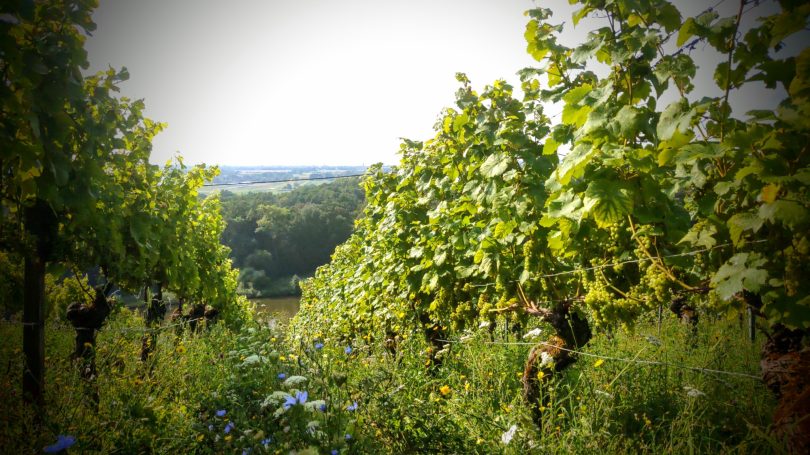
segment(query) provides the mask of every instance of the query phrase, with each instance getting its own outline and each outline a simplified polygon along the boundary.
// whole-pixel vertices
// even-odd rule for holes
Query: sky
[[[455,72],[466,72],[478,89],[500,77],[519,85],[516,71],[533,63],[525,51],[523,11],[533,7],[531,0],[472,0],[346,1],[324,0],[206,1],[101,0],[94,17],[98,27],[87,43],[92,71],[127,66],[131,77],[122,87],[122,95],[145,99],[147,116],[169,126],[155,138],[152,161],[162,163],[179,151],[187,163],[246,165],[367,165],[374,163],[395,164],[401,136],[421,141],[432,136],[432,128],[442,108],[452,105],[457,87]]]
[[[525,53],[525,11],[534,7],[533,0],[233,0],[102,0],[93,17],[98,26],[86,43],[92,71],[127,66],[131,79],[121,85],[121,95],[146,101],[146,116],[169,125],[153,142],[152,162],[163,163],[179,152],[187,164],[254,165],[344,165],[397,164],[400,137],[423,141],[433,136],[433,126],[443,108],[452,106],[458,85],[454,73],[465,72],[478,90],[500,78],[519,88],[518,69],[537,64]],[[574,8],[565,0],[534,0],[555,12],[552,21],[569,21]],[[702,72],[697,75],[697,86],[711,90],[711,74],[717,57],[710,54],[697,57]],[[601,26],[598,19],[584,19],[576,29],[566,29],[562,43],[570,45],[582,39],[590,27]],[[684,16],[699,14],[709,3],[685,0],[676,3]],[[733,15],[736,2],[723,0],[719,4],[721,15]],[[747,103],[762,96],[743,96],[741,109],[751,109]]]

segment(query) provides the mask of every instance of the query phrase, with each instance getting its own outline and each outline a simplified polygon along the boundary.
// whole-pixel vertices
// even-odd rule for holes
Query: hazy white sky
[[[170,125],[154,141],[153,162],[163,162],[179,150],[188,163],[292,165],[296,164],[396,164],[399,138],[428,139],[441,108],[452,104],[457,87],[454,72],[466,72],[478,88],[501,77],[518,84],[515,71],[533,62],[525,52],[523,11],[533,7],[531,0],[420,0],[398,1],[376,0],[169,1],[161,0],[102,0],[94,18],[99,26],[87,43],[92,69],[127,66],[132,78],[122,86],[122,95],[145,99],[147,116]]]
[[[423,141],[433,135],[432,127],[442,107],[451,106],[458,86],[453,74],[467,72],[477,90],[501,77],[518,87],[517,70],[535,63],[524,50],[525,11],[534,7],[532,0],[158,0],[102,0],[94,16],[98,27],[87,43],[92,70],[127,67],[132,78],[122,85],[122,95],[146,99],[146,116],[169,125],[155,140],[152,161],[161,164],[179,151],[188,163],[247,165],[325,165],[396,164],[400,136]],[[573,9],[566,0],[534,0],[556,12],[552,20],[569,22]],[[683,0],[675,2],[684,16],[695,15],[708,6],[709,2]],[[563,36],[573,44],[598,22],[587,18],[572,32]],[[716,62],[709,62],[696,84],[712,87],[711,74]],[[724,0],[720,12],[724,15],[734,14],[737,2]]]

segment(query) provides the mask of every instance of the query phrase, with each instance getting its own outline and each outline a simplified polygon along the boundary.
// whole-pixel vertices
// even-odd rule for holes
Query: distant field
[[[366,166],[321,167],[317,166],[285,167],[242,167],[220,166],[220,175],[215,178],[212,186],[207,186],[201,189],[200,193],[204,195],[219,190],[227,190],[234,193],[263,192],[275,192],[279,193],[290,191],[300,186],[321,184],[333,181],[332,177],[361,174],[366,170]],[[285,180],[282,182],[239,184],[243,182],[271,181]],[[321,180],[305,181],[311,178],[324,178]],[[292,182],[288,180],[304,180],[299,182]]]
[[[236,185],[208,186],[204,187],[200,190],[200,194],[206,195],[219,190],[226,190],[238,194],[252,192],[275,192],[280,193],[290,191],[295,188],[308,185],[317,185],[333,181],[332,179],[326,180],[318,180],[292,183],[288,182],[280,183],[264,183],[256,184]]]

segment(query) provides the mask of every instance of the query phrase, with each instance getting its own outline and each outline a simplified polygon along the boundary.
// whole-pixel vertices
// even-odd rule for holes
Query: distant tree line
[[[226,190],[221,193],[222,213],[227,225],[221,240],[231,248],[231,257],[235,266],[241,269],[239,276],[239,292],[250,297],[292,295],[300,293],[297,282],[302,277],[311,276],[317,267],[328,262],[335,247],[350,237],[355,219],[360,212],[364,202],[364,191],[360,188],[358,179],[351,178],[320,185],[307,185],[286,193],[257,192],[238,194]]]

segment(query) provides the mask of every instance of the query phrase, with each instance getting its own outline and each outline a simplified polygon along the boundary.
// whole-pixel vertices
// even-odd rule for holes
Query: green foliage
[[[235,265],[243,270],[239,278],[240,293],[251,296],[291,295],[300,293],[299,287],[290,285],[290,281],[294,275],[311,276],[317,267],[326,263],[337,245],[345,241],[351,233],[354,221],[363,203],[363,194],[356,179],[343,179],[331,183],[299,187],[287,193],[256,193],[236,194],[225,191],[221,194],[223,216],[227,224],[222,236],[223,243],[231,248],[231,256]]]
[[[65,322],[65,316],[67,307],[74,302],[87,305],[92,305],[94,294],[92,288],[88,282],[88,277],[84,276],[80,278],[70,277],[61,279],[51,274],[47,274],[45,280],[46,315],[55,320]]]
[[[753,10],[740,8],[738,16],[720,17],[713,9],[685,21],[675,6],[665,0],[604,2],[586,0],[574,16],[574,24],[589,14],[603,19],[604,25],[570,48],[556,40],[564,27],[550,22],[550,10],[532,9],[525,35],[529,52],[542,66],[520,71],[524,100],[512,99],[510,86],[500,81],[477,94],[462,74],[454,108],[445,110],[435,126],[436,136],[427,142],[404,141],[400,165],[389,174],[373,169],[364,182],[368,204],[353,236],[304,288],[302,310],[293,322],[305,334],[320,326],[349,337],[435,325],[457,329],[494,317],[494,313],[541,314],[561,300],[573,301],[599,325],[630,324],[648,308],[666,304],[677,294],[690,300],[693,306],[717,305],[726,309],[740,305],[743,290],[761,297],[769,326],[810,327],[807,275],[810,213],[806,118],[810,89],[807,81],[809,52],[786,56],[779,43],[802,29],[810,12],[807,7],[784,3],[782,10],[743,30],[740,16]],[[692,95],[696,64],[687,50],[698,42],[722,54],[715,68],[716,96],[696,99]],[[758,80],[773,90],[773,104],[746,114],[731,112],[731,101]],[[543,112],[543,103],[562,103],[561,120],[556,124]],[[663,101],[669,88],[680,96],[666,106]],[[677,48],[668,39],[677,32]]]
[[[446,367],[429,376],[424,373],[424,352],[429,346],[419,337],[400,337],[395,355],[378,343],[359,342],[348,355],[345,342],[321,337],[322,347],[283,339],[284,328],[249,326],[235,333],[221,324],[199,334],[161,332],[146,375],[139,359],[141,336],[131,328],[144,325],[136,314],[123,309],[112,316],[107,326],[100,331],[97,346],[99,408],[87,404],[84,384],[69,364],[74,332],[66,327],[51,323],[47,332],[48,384],[43,425],[35,426],[32,410],[19,401],[22,356],[18,350],[22,331],[15,325],[0,324],[0,362],[13,365],[0,388],[5,418],[0,423],[0,440],[15,440],[17,452],[37,452],[64,433],[76,437],[76,452],[239,453],[248,448],[254,453],[305,451],[352,453],[531,453],[646,452],[655,453],[778,452],[780,445],[766,436],[772,399],[762,383],[752,378],[702,373],[677,367],[585,358],[568,377],[550,384],[542,432],[531,422],[529,408],[520,398],[520,376],[529,346],[491,345],[488,330],[473,329],[443,354]],[[683,349],[690,332],[673,318],[666,318],[659,337],[653,337],[654,324],[642,320],[637,334],[617,333],[613,339],[599,338],[588,349],[589,354],[701,367],[757,375],[759,345],[750,343],[733,318],[700,327],[694,349]],[[307,400],[285,408],[284,402],[306,390]],[[515,341],[507,331],[495,331],[495,342]],[[508,444],[502,438],[513,424],[517,429]]]
[[[6,317],[7,317],[22,310],[22,289],[20,284],[23,280],[23,268],[21,259],[16,255],[10,252],[0,251],[0,307]]]
[[[3,217],[0,225],[3,248],[21,256],[40,256],[40,260],[72,265],[80,270],[100,266],[106,278],[132,290],[155,281],[182,296],[204,301],[224,310],[235,307],[236,320],[245,317],[244,302],[235,304],[236,272],[231,269],[227,249],[219,243],[224,226],[216,195],[200,202],[197,190],[216,175],[217,169],[198,166],[187,170],[180,159],[161,168],[149,163],[152,138],[166,126],[143,117],[144,102],[116,96],[118,85],[129,77],[126,69],[106,71],[84,78],[81,71],[89,66],[83,46],[86,33],[96,28],[90,16],[96,2],[49,1],[36,3],[18,2],[4,10],[0,43],[2,84],[0,90],[0,102],[4,114],[0,141],[2,177],[0,184]],[[23,216],[30,207],[41,208],[37,217]]]

